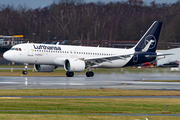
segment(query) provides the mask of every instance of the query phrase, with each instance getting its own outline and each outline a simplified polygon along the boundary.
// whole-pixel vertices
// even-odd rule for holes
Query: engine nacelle
[[[43,65],[35,64],[34,67],[36,71],[41,72],[53,72],[55,68],[56,69],[58,67],[51,65]]]
[[[64,64],[64,68],[66,71],[75,72],[80,72],[84,71],[85,67],[85,62],[81,60],[70,60],[66,59]]]

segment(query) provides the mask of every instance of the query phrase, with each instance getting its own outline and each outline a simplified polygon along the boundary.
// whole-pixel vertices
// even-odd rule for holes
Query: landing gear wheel
[[[95,74],[91,71],[87,71],[86,74],[87,77],[93,77],[94,75]]]
[[[28,72],[24,70],[23,72],[22,70],[22,74],[26,75],[27,73]]]
[[[74,72],[71,72],[67,71],[66,74],[67,77],[73,77],[74,76]]]
[[[25,66],[23,71],[22,72],[23,75],[26,75],[28,72],[27,73],[28,63],[24,63]]]

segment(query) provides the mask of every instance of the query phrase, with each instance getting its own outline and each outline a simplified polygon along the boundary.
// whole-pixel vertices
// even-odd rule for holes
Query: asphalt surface
[[[7,76],[9,77],[0,76],[0,89],[51,89],[91,89],[100,89],[104,88],[121,89],[134,89],[139,90],[143,89],[156,90],[180,90],[180,82],[147,82],[147,80],[155,80],[153,81],[160,80],[165,80],[163,81],[170,80],[176,81],[180,80],[180,76],[175,74],[168,74],[162,73],[164,74],[124,74],[126,75],[120,74],[112,74],[108,75],[104,74],[97,74],[93,77],[88,78],[84,75],[80,75],[72,77],[53,77],[49,76],[41,77],[42,76],[34,77],[29,77],[25,76],[13,77]]]

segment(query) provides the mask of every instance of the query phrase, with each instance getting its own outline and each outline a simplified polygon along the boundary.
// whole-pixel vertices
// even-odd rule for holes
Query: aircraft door
[[[27,44],[28,52],[28,56],[33,56],[33,46],[31,44]]]

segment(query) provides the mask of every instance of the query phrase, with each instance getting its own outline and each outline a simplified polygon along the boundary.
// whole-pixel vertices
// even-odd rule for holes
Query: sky
[[[33,8],[33,9],[41,7],[39,8],[42,8],[49,5],[53,3],[54,0],[1,0],[0,4],[3,5],[1,4],[8,5],[14,5],[16,8],[19,4],[27,6],[29,8]],[[128,1],[126,0],[84,0],[87,2],[95,2],[102,1],[106,3],[106,2],[110,2],[110,1],[114,2],[121,1]],[[171,3],[174,3],[178,1],[179,0],[156,0],[154,1],[157,3],[169,3],[167,4]],[[149,3],[153,1],[155,0],[152,0],[142,0],[146,3]]]

